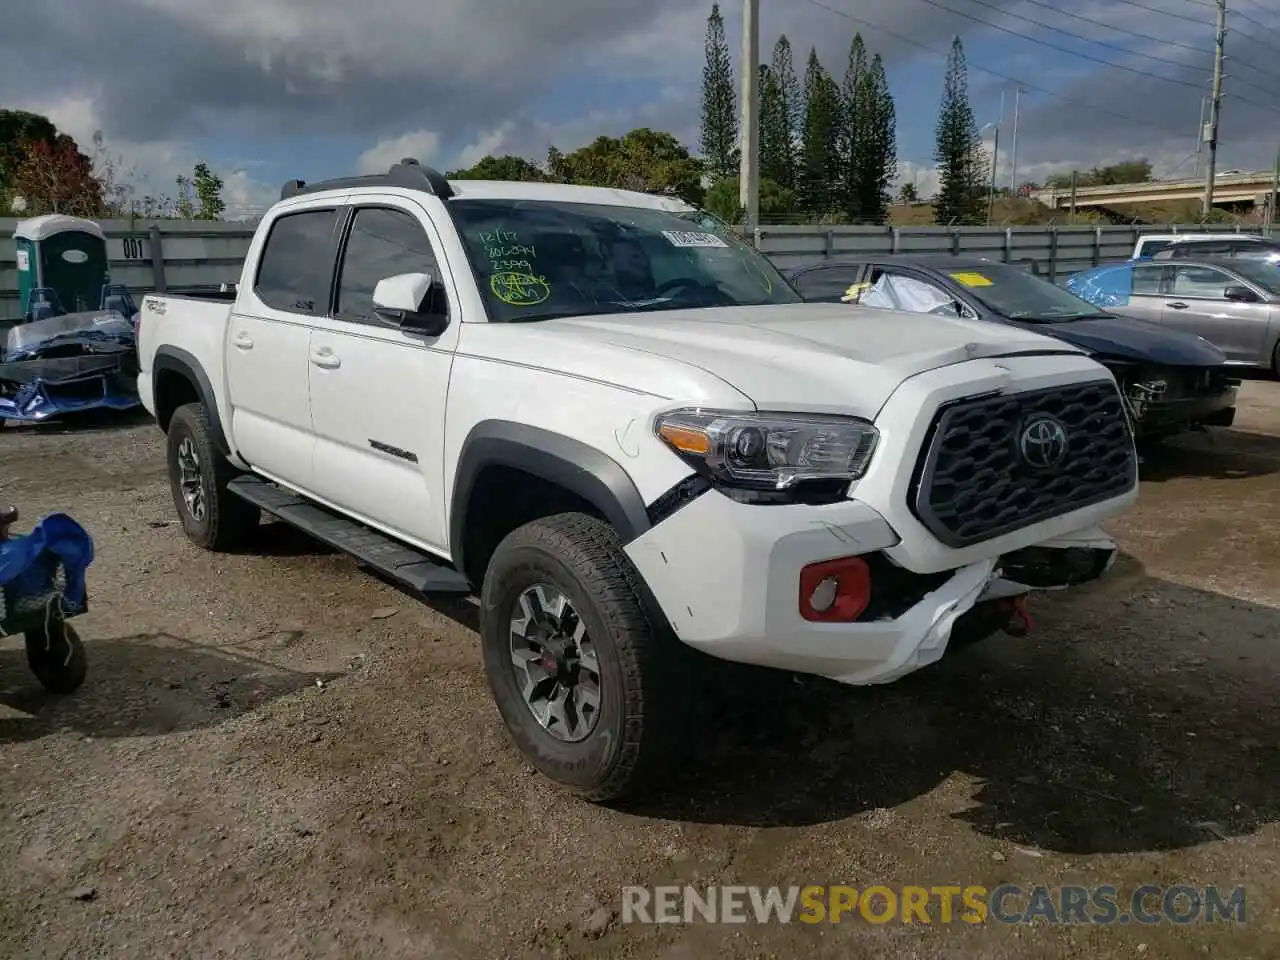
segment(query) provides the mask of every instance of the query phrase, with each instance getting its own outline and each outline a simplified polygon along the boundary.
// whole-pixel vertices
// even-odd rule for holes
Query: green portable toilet
[[[110,282],[105,236],[99,224],[91,220],[59,214],[50,214],[23,220],[17,225],[14,235],[17,252],[18,284],[21,309],[25,312],[32,289],[39,287],[53,288],[63,308],[69,313],[98,309],[102,286]]]

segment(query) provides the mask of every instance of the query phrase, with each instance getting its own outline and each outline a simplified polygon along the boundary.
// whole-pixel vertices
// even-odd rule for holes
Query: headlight
[[[655,422],[655,433],[683,458],[716,481],[729,486],[760,490],[787,490],[807,480],[852,481],[864,475],[879,436],[873,424],[853,417],[682,409],[658,416]]]

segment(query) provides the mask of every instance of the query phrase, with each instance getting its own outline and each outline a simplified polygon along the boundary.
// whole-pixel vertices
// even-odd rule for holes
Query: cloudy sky
[[[700,0],[165,0],[42,0],[8,5],[0,41],[0,106],[42,111],[85,145],[99,129],[113,153],[124,158],[144,192],[173,193],[173,178],[202,157],[224,177],[230,215],[253,213],[269,203],[287,178],[317,179],[380,167],[408,154],[445,168],[470,163],[487,153],[514,153],[540,159],[551,142],[565,150],[642,125],[668,130],[696,145],[705,22],[711,3]],[[1212,0],[761,0],[763,58],[783,32],[796,48],[799,70],[811,46],[831,71],[840,73],[855,30],[885,58],[898,109],[901,173],[929,192],[932,145],[946,46],[959,33],[969,56],[971,97],[980,123],[996,123],[1006,94],[1001,151],[1007,178],[1015,80],[1025,87],[1018,133],[1018,180],[1056,170],[1146,155],[1168,174],[1191,176],[1201,101],[1210,91],[1214,10]],[[1280,62],[1270,55],[1280,44],[1280,0],[1232,0],[1219,168],[1271,169],[1280,134]],[[724,9],[731,48],[739,47],[740,4],[729,0]]]

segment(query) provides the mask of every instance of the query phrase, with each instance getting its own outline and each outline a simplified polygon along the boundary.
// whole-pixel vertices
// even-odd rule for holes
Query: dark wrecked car
[[[97,409],[127,410],[137,406],[136,379],[138,371],[133,313],[127,306],[110,309],[72,313],[53,310],[28,311],[28,317],[8,329],[0,353],[0,424],[7,420],[41,422],[59,416]]]
[[[982,258],[945,255],[893,255],[824,261],[790,271],[787,277],[805,299],[848,303],[1004,323],[1056,338],[1085,350],[1113,373],[1127,402],[1137,439],[1156,440],[1193,428],[1233,424],[1240,380],[1232,378],[1223,352],[1201,337],[1111,313],[1019,267]]]

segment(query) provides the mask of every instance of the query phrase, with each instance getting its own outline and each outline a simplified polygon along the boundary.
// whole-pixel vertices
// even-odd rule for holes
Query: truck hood
[[[1076,345],[1101,359],[1108,358],[1144,363],[1174,366],[1221,366],[1226,362],[1225,354],[1210,342],[1196,335],[1135,318],[1107,316],[1048,324],[1029,324],[1025,326]]]
[[[1005,325],[870,308],[851,310],[846,304],[809,303],[600,315],[559,319],[530,324],[548,334],[660,356],[701,369],[730,384],[759,407],[810,412],[848,412],[873,417],[901,382],[920,373],[969,360],[1024,354],[1077,354],[1085,352],[1060,340]],[[567,343],[562,358],[573,354]]]

